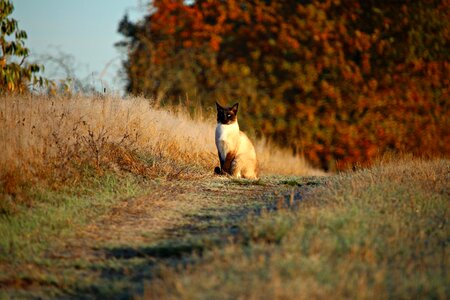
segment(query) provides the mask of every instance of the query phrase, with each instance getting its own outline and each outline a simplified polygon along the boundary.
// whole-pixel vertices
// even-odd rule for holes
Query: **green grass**
[[[449,161],[439,160],[428,162],[413,160],[404,160],[397,163],[382,164],[371,169],[337,175],[328,178],[324,184],[304,199],[296,209],[278,210],[250,218],[241,225],[241,234],[233,243],[207,251],[195,257],[191,265],[175,267],[160,265],[158,275],[149,282],[144,294],[144,298],[157,299],[232,299],[239,298],[262,299],[358,298],[413,298],[448,299],[450,282],[448,273],[449,211]],[[292,186],[293,180],[282,182]]]
[[[15,214],[0,214],[0,234],[2,238],[0,242],[0,260],[10,262],[28,260],[38,256],[44,251],[51,247],[51,243],[55,242],[56,238],[61,239],[70,234],[74,227],[83,225],[92,218],[102,214],[120,199],[136,196],[142,189],[132,176],[119,177],[111,173],[100,177],[93,176],[86,178],[84,183],[73,187],[67,187],[61,190],[55,191],[38,187],[31,188],[28,192],[33,201],[32,207],[21,206]]]
[[[14,208],[14,213],[0,215],[0,277],[0,298],[28,298],[32,297],[45,298],[66,294],[74,286],[90,281],[94,272],[86,272],[90,267],[91,263],[81,258],[72,259],[70,253],[65,245],[69,239],[73,239],[76,232],[88,223],[102,215],[121,200],[136,196],[145,191],[147,184],[132,176],[111,174],[100,176],[93,174],[86,174],[85,180],[75,186],[67,186],[62,189],[56,190],[35,186],[26,191],[32,202],[28,201],[28,206],[18,204]]]

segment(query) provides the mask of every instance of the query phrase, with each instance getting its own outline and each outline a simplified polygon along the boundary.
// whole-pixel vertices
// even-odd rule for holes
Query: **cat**
[[[257,162],[255,149],[252,143],[245,133],[240,131],[237,119],[237,115],[239,103],[237,103],[230,107],[223,107],[218,103],[216,101],[217,111],[217,124],[215,132],[215,141],[220,162],[220,168],[216,167],[214,170],[216,174],[228,174],[234,177],[241,178],[256,179],[258,178],[257,169]]]

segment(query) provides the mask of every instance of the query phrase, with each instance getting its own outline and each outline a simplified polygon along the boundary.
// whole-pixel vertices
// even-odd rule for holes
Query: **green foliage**
[[[10,17],[14,9],[13,4],[8,0],[0,0],[0,23],[1,28],[0,43],[1,47],[0,58],[0,94],[17,93],[24,93],[28,92],[27,84],[36,85],[43,85],[45,80],[41,77],[35,76],[35,74],[42,70],[42,66],[35,64],[25,64],[25,61],[29,54],[29,49],[25,47],[24,41],[27,37],[26,32],[19,29],[17,20]]]
[[[442,0],[424,1],[364,1],[360,0],[324,1],[198,1],[188,5],[183,1],[153,0],[153,13],[137,24],[130,23],[125,17],[118,29],[127,39],[119,45],[128,47],[128,59],[125,63],[129,92],[149,96],[164,104],[184,103],[188,106],[202,105],[206,110],[211,109],[216,100],[241,102],[241,125],[282,145],[290,147],[295,153],[302,153],[312,162],[326,169],[346,168],[358,164],[370,163],[376,156],[387,151],[409,152],[428,155],[448,155],[450,142],[448,111],[450,68],[448,46],[450,38],[447,2]]]

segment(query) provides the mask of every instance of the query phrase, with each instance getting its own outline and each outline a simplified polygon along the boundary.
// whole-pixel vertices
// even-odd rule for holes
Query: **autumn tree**
[[[367,1],[363,0],[281,1],[237,1],[199,0],[187,5],[183,0],[154,0],[151,6],[151,13],[141,22],[134,24],[124,18],[118,29],[127,38],[122,44],[128,51],[128,59],[125,63],[129,92],[154,98],[162,104],[199,103],[205,108],[212,107],[216,100],[227,102],[239,101],[243,107],[241,123],[245,128],[305,155],[310,161],[326,169],[344,168],[358,164],[369,163],[376,156],[387,151],[397,151],[431,155],[450,154],[449,120],[448,116],[450,76],[449,49],[450,32],[448,0]]]

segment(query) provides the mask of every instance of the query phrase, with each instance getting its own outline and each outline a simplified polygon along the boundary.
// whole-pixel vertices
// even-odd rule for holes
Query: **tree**
[[[163,104],[194,103],[200,103],[204,107],[211,107],[216,100],[241,103],[243,127],[251,128],[279,144],[290,147],[294,153],[302,153],[313,163],[325,169],[343,168],[369,163],[378,155],[387,151],[398,151],[429,155],[450,154],[449,111],[449,89],[450,67],[448,47],[450,22],[448,17],[449,9],[447,0],[426,0],[384,1],[360,0],[275,1],[249,0],[240,1],[198,0],[189,5],[183,0],[154,0],[152,12],[141,22],[133,24],[124,19],[119,29],[128,39],[123,45],[128,46],[128,59],[125,63],[129,93],[142,94],[160,100]]]
[[[25,47],[24,41],[27,37],[26,32],[19,29],[17,21],[10,16],[14,9],[13,4],[8,0],[0,0],[0,22],[1,26],[0,45],[1,46],[0,53],[0,94],[15,93],[24,93],[29,92],[29,85],[43,84],[44,78],[35,75],[43,68],[35,63],[28,64],[25,61],[29,54],[29,49]]]

